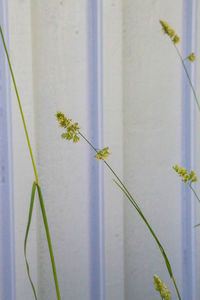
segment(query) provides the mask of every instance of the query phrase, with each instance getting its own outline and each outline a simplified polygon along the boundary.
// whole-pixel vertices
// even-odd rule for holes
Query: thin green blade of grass
[[[41,210],[43,218],[44,225],[46,234],[49,251],[52,267],[53,274],[54,278],[55,285],[57,297],[58,300],[62,299],[61,298],[60,294],[58,281],[57,276],[55,261],[53,253],[53,250],[50,235],[48,223],[45,208],[43,198],[40,186],[37,183],[37,188],[39,199]]]
[[[152,228],[145,217],[137,204],[131,195],[122,187],[117,181],[113,179],[113,180],[115,183],[122,191],[131,203],[136,209],[143,220],[147,226],[155,240],[158,246],[165,261],[166,266],[170,276],[174,284],[179,300],[181,300],[181,297],[176,283],[173,275],[171,266],[168,258],[162,246]]]
[[[14,74],[9,55],[4,36],[1,25],[0,27],[0,33],[3,44],[3,45],[8,63],[10,72],[12,79],[17,99],[23,124],[24,129],[27,142],[34,172],[35,176],[35,183],[38,189],[39,183],[37,171],[35,162],[32,149],[28,132],[24,115],[21,103],[17,86]],[[46,227],[45,226],[46,234],[47,234],[48,231],[48,234],[47,238],[49,246],[49,252],[51,248],[51,252],[50,254],[52,261],[53,259],[52,266],[54,265],[53,270],[54,282],[55,280],[56,286],[57,300],[61,299],[60,295],[59,288],[56,271],[55,270],[55,263],[54,258],[52,259],[53,255],[53,251],[52,249],[50,235],[49,230],[47,231]],[[45,216],[46,219],[43,219],[45,225],[46,223],[48,228],[47,220],[45,209],[43,203],[43,209],[42,213],[43,217]],[[29,270],[29,267],[26,261],[27,270]],[[40,193],[38,192],[40,194],[40,198],[42,197],[41,194],[41,190]]]
[[[199,201],[197,202],[200,202],[200,198],[198,196],[196,192],[192,186],[191,182],[189,185],[189,186],[197,200]]]
[[[185,73],[188,80],[188,82],[190,86],[194,97],[198,108],[199,113],[200,111],[200,106],[199,101],[197,96],[196,91],[193,84],[188,71],[184,62],[184,60],[179,50],[175,44],[173,43],[174,46],[179,57],[183,67]]]
[[[35,195],[36,188],[36,184],[34,181],[32,188],[30,204],[28,219],[26,230],[24,242],[24,254],[26,265],[28,277],[34,294],[35,300],[37,300],[36,290],[34,286],[34,284],[31,278],[29,265],[27,257],[27,241],[29,233],[31,222],[33,209],[34,205]]]
[[[195,228],[200,226],[200,222],[199,224],[197,224],[193,227]]]
[[[22,107],[20,99],[19,94],[17,87],[15,78],[11,63],[7,48],[3,32],[1,26],[0,27],[0,33],[2,40],[4,48],[8,63],[10,72],[12,79],[16,95],[19,107],[22,120],[26,137],[27,142],[31,159],[36,181],[38,184],[38,176],[36,167],[35,162],[31,145],[30,141],[26,124]]]
[[[162,246],[153,230],[147,220],[144,216],[141,210],[136,202],[128,190],[125,186],[122,181],[109,164],[104,160],[103,159],[104,164],[108,167],[114,176],[115,176],[116,180],[114,179],[113,178],[114,181],[123,192],[138,212],[141,217],[150,231],[156,242],[161,252],[165,262],[167,269],[172,280],[178,296],[179,300],[181,300],[181,297],[175,280],[173,275],[171,266],[166,254]],[[97,150],[87,138],[79,131],[78,131],[80,135],[90,146],[96,153],[98,152]]]
[[[168,258],[161,244],[153,230],[147,220],[144,216],[139,206],[123,183],[122,181],[110,165],[106,162],[105,158],[101,155],[97,158],[96,154],[95,157],[99,160],[100,158],[103,162],[115,177],[116,179],[117,180],[113,179],[115,183],[123,192],[135,208],[145,223],[156,242],[161,252],[165,262],[168,272],[176,290],[177,295],[179,299],[180,300],[181,300],[181,297],[175,280],[173,275],[171,266]],[[69,126],[68,123],[72,124],[70,123],[73,121],[69,119],[65,117],[65,116],[62,112],[58,112],[56,115],[57,119],[59,123],[60,127],[62,127],[66,130],[66,134],[67,134],[71,133],[71,128],[73,125]],[[95,148],[89,140],[79,131],[79,127],[75,128],[76,133],[72,132],[72,136],[76,134],[80,135],[89,145],[94,151],[98,154],[104,150],[105,148],[99,151]],[[68,135],[62,134],[61,137],[64,138],[68,139],[67,136]],[[75,123],[73,124],[77,124],[79,123]]]
[[[147,226],[155,240],[165,260],[166,265],[170,276],[171,277],[173,276],[171,266],[164,250],[155,233],[145,217],[142,212],[139,208],[139,207],[135,205],[135,200],[131,197],[130,197],[126,191],[117,181],[113,179],[113,180],[115,183],[122,191],[126,196],[131,203],[136,209],[139,214]]]

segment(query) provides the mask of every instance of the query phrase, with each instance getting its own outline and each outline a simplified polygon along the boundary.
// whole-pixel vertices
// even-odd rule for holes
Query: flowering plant
[[[62,112],[58,111],[56,117],[60,127],[64,129],[64,131],[61,135],[62,139],[71,140],[75,143],[77,143],[81,137],[88,143],[95,153],[95,158],[102,161],[115,177],[113,180],[116,185],[123,193],[134,207],[146,225],[150,233],[153,237],[159,249],[165,263],[167,270],[172,281],[177,294],[178,299],[181,300],[181,297],[169,259],[159,239],[137,203],[120,178],[106,160],[110,154],[109,148],[97,149],[80,130],[79,124],[77,122],[73,123],[71,119],[67,118]],[[37,170],[31,146],[26,124],[18,91],[14,75],[4,37],[1,26],[0,28],[0,32],[12,79],[18,102],[23,124],[31,159],[35,176],[32,188],[30,206],[28,219],[24,242],[24,253],[28,277],[30,281],[35,299],[36,300],[38,299],[35,287],[30,275],[30,270],[27,258],[26,251],[28,236],[30,227],[36,191],[37,191],[44,224],[48,245],[54,279],[57,298],[59,300],[61,299],[53,251],[44,203],[44,202],[38,177]],[[163,32],[169,37],[177,52],[190,85],[198,108],[200,112],[200,105],[193,85],[185,64],[185,59],[189,60],[190,62],[194,62],[195,58],[195,54],[191,52],[184,60],[177,46],[180,40],[179,36],[175,32],[168,23],[160,20]],[[194,171],[188,171],[184,168],[177,165],[177,164],[172,167],[178,175],[182,178],[182,181],[188,185],[200,203],[200,201],[192,184],[198,180]],[[154,275],[154,284],[155,288],[159,293],[161,298],[165,300],[171,300],[171,294],[162,280],[156,275]]]
[[[24,242],[24,254],[27,271],[28,276],[33,292],[35,300],[38,300],[36,289],[30,274],[30,269],[27,257],[27,253],[26,251],[27,247],[27,243],[32,216],[35,198],[36,190],[37,190],[41,211],[47,240],[48,246],[51,262],[55,286],[57,298],[57,300],[61,300],[59,285],[58,281],[56,268],[52,245],[49,228],[47,218],[44,202],[40,185],[36,166],[32,149],[31,145],[24,115],[17,87],[10,59],[5,41],[4,34],[0,25],[0,33],[8,63],[16,95],[25,132],[27,142],[32,163],[33,169],[35,175],[35,179],[32,186],[30,205],[27,224]]]
[[[72,121],[66,117],[63,113],[59,111],[56,116],[59,126],[63,128],[66,131],[60,135],[63,138],[69,140],[73,139],[73,142],[77,143],[80,137],[81,137],[89,144],[92,149],[96,152],[95,157],[98,160],[102,160],[106,166],[110,169],[111,173],[114,175],[115,179],[113,179],[114,183],[118,186],[127,198],[135,208],[145,223],[150,232],[154,239],[163,257],[167,269],[170,277],[173,283],[179,300],[181,300],[181,296],[173,274],[171,265],[164,249],[156,234],[150,225],[134,198],[128,190],[122,181],[110,165],[106,160],[110,154],[108,146],[102,149],[96,149],[94,145],[86,138],[80,130],[78,123],[72,124]],[[167,22],[160,20],[160,23],[163,31],[170,39],[175,48],[180,59],[185,72],[192,90],[194,96],[199,110],[200,112],[200,107],[196,93],[182,56],[177,46],[180,41],[180,38]],[[185,169],[176,165],[172,167],[179,175],[182,179],[183,182],[188,184],[190,188],[193,192],[198,200],[199,202],[200,200],[191,184],[198,180],[194,171],[189,172]],[[165,300],[171,300],[171,294],[163,282],[157,275],[154,275],[154,284],[155,288],[159,293],[161,298]],[[194,62],[195,58],[195,54],[191,53],[186,57],[190,62]]]

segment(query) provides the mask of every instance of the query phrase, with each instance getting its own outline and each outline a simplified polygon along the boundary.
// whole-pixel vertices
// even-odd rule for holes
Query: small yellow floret
[[[80,130],[78,123],[72,123],[72,120],[67,118],[62,112],[58,111],[56,115],[57,121],[58,119],[59,126],[65,129],[66,131],[60,136],[64,139],[69,140],[73,140],[74,143],[77,143],[79,140],[79,128]]]
[[[163,281],[156,275],[154,275],[154,283],[155,289],[159,292],[162,299],[167,300],[171,300],[171,294],[169,290],[167,288]]]
[[[187,57],[190,62],[194,62],[196,58],[195,54],[193,53],[192,53]]]
[[[195,173],[192,169],[192,171],[190,171],[190,173],[187,171],[188,170],[182,167],[179,167],[177,164],[173,166],[173,169],[178,173],[181,178],[182,176],[182,181],[186,183],[186,182],[190,183],[198,181],[197,180],[197,178]]]
[[[179,42],[180,41],[180,37],[177,35],[175,35],[173,39],[173,41],[175,44]]]
[[[99,160],[103,160],[108,159],[106,158],[110,155],[109,151],[109,147],[106,147],[102,149],[103,150],[98,151],[96,155],[95,156],[96,159]]]
[[[170,26],[167,22],[161,20],[159,21],[162,27],[164,33],[168,35],[171,38],[174,43],[178,43],[180,40],[179,36],[176,33]]]

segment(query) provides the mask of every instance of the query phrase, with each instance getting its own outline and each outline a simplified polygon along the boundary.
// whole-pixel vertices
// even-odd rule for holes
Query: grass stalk
[[[23,124],[26,137],[30,154],[33,168],[35,176],[36,183],[38,183],[38,176],[35,162],[32,149],[28,133],[26,124],[22,107],[18,91],[15,79],[14,74],[10,60],[7,48],[5,41],[5,40],[1,26],[0,27],[0,32],[3,44],[7,59],[13,83],[17,99]]]
[[[35,300],[37,300],[36,290],[30,275],[30,270],[28,261],[26,252],[27,248],[27,241],[30,227],[32,216],[33,209],[35,196],[36,186],[36,182],[34,182],[32,188],[31,198],[29,212],[28,220],[27,225],[25,236],[24,245],[24,254],[26,265],[28,277],[34,294]]]
[[[57,276],[55,261],[53,253],[53,250],[50,235],[48,223],[43,198],[40,186],[37,183],[37,188],[39,199],[41,210],[43,218],[44,225],[46,234],[47,241],[48,243],[49,251],[52,267],[54,279],[56,291],[57,297],[58,300],[61,300],[61,298],[60,294],[58,281]]]
[[[189,73],[187,69],[183,58],[178,48],[175,43],[172,42],[172,43],[174,46],[178,55],[180,60],[181,60],[182,65],[188,80],[190,86],[196,102],[199,112],[200,112],[200,106],[198,98],[194,87],[191,80]]]
[[[200,198],[198,196],[196,192],[192,186],[190,182],[189,186],[191,190],[195,196],[198,201],[200,202]]]
[[[178,55],[178,58],[179,56],[181,62],[186,75],[190,86],[196,102],[199,112],[200,112],[200,106],[196,91],[195,92],[194,84],[193,86],[192,81],[189,74],[187,69],[183,58],[178,48],[175,43],[172,42],[172,43],[174,46]]]
[[[25,236],[24,247],[24,251],[27,270],[28,275],[33,291],[36,300],[37,300],[36,292],[32,281],[30,275],[29,266],[26,255],[26,247],[29,230],[31,220],[34,201],[35,192],[36,186],[38,192],[41,210],[42,212],[43,220],[46,234],[49,250],[51,261],[56,291],[57,296],[57,300],[61,299],[58,282],[55,263],[52,246],[49,229],[47,219],[44,203],[42,195],[40,186],[39,185],[38,175],[35,162],[31,145],[25,120],[23,111],[18,91],[14,74],[11,63],[6,44],[4,36],[1,25],[0,28],[0,33],[2,40],[9,67],[17,99],[23,124],[30,155],[34,172],[35,176],[35,181],[33,185],[31,197],[31,202],[29,211],[29,215],[27,227]]]
[[[177,295],[179,300],[181,300],[181,297],[175,280],[169,260],[160,242],[152,228],[147,220],[143,214],[140,208],[128,190],[125,186],[122,181],[115,172],[109,164],[104,160],[103,159],[104,164],[108,167],[117,180],[113,179],[113,180],[117,186],[121,189],[124,194],[135,208],[145,223],[158,246],[164,259],[167,269],[171,279],[172,279]],[[93,150],[97,153],[98,151],[86,137],[79,131],[78,130],[79,135],[88,143]]]

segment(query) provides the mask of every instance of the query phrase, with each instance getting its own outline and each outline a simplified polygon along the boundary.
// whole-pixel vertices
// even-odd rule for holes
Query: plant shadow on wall
[[[74,123],[61,112],[57,112],[56,117],[60,126],[65,130],[61,135],[63,139],[71,140],[75,143],[77,143],[81,137],[86,141],[96,154],[95,155],[95,159],[102,161],[111,172],[114,177],[113,181],[134,207],[144,222],[155,241],[165,262],[166,268],[173,283],[178,299],[181,299],[181,297],[169,259],[160,241],[137,203],[120,178],[106,160],[109,155],[110,155],[108,146],[100,150],[95,147],[80,130],[78,123]],[[35,176],[32,188],[29,212],[24,242],[24,254],[28,277],[32,288],[35,300],[39,299],[38,298],[35,286],[31,278],[29,264],[27,259],[26,250],[33,209],[36,191],[37,191],[47,240],[51,262],[57,299],[60,300],[61,298],[54,257],[46,213],[40,185],[39,182],[37,170],[31,146],[26,124],[19,95],[14,75],[4,37],[1,26],[0,28],[0,32],[10,71],[17,99],[26,137],[27,142]],[[167,22],[161,21],[160,22],[163,31],[170,39],[177,52],[178,56],[180,59],[190,85],[199,111],[200,111],[200,107],[196,93],[188,72],[184,61],[187,59],[192,63],[195,59],[194,53],[189,54],[184,60],[176,44],[180,41],[179,37]],[[187,184],[199,202],[200,200],[192,184],[198,180],[193,170],[189,172],[184,168],[175,165],[173,168],[181,177],[183,182]],[[154,275],[154,284],[155,288],[159,293],[161,298],[167,300],[171,300],[171,294],[161,279],[156,275]]]

